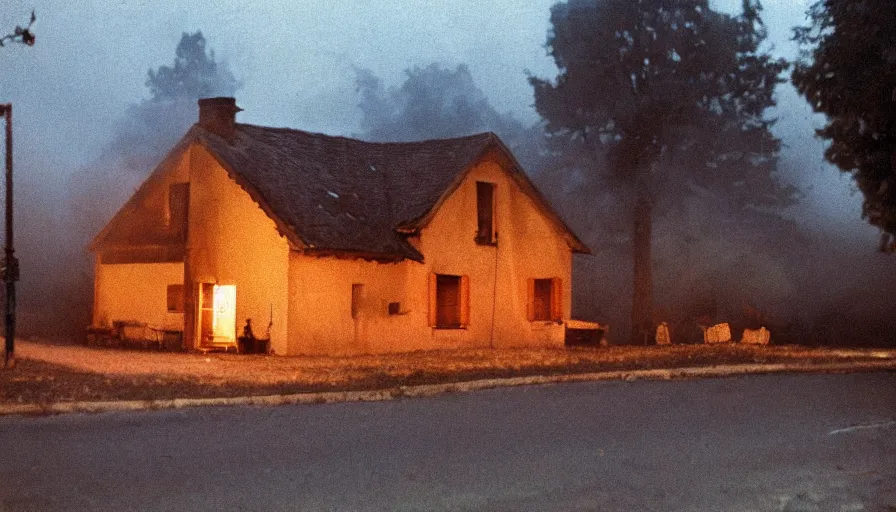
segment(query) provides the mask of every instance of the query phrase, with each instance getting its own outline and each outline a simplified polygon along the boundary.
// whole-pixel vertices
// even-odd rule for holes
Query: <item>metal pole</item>
[[[14,256],[13,233],[13,175],[12,130],[12,104],[0,105],[6,124],[6,194],[5,217],[6,238],[5,247],[5,261],[2,276],[6,284],[5,331],[5,345],[4,368],[12,368],[15,364],[14,351],[16,298],[15,293],[15,284],[19,276],[18,262]]]

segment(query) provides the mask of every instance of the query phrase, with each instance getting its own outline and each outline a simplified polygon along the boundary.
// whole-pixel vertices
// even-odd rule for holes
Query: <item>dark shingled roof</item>
[[[196,124],[180,143],[196,141],[205,147],[275,222],[294,247],[308,252],[357,254],[371,259],[390,260],[410,259],[422,262],[423,256],[406,240],[407,234],[399,231],[414,231],[461,181],[466,171],[489,150],[497,147],[513,162],[512,177],[558,226],[575,252],[589,252],[549,206],[515,162],[509,152],[493,133],[483,133],[459,138],[400,143],[375,143],[290,129],[264,127],[236,123],[234,136],[228,140]]]

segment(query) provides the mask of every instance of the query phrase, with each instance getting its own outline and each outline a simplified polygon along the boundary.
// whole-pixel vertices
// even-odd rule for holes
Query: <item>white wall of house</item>
[[[271,321],[271,345],[276,354],[351,354],[466,347],[563,346],[564,327],[556,322],[528,320],[526,311],[531,298],[527,284],[530,279],[559,279],[561,283],[562,320],[571,317],[571,251],[562,233],[541,212],[496,160],[485,159],[473,167],[456,190],[448,197],[413,242],[425,258],[424,262],[377,263],[363,260],[308,256],[292,249],[271,219],[204,147],[194,143],[173,168],[158,175],[148,196],[159,208],[166,208],[169,183],[190,181],[189,224],[184,263],[97,264],[94,323],[134,320],[161,327],[183,326],[184,316],[166,313],[167,285],[183,283],[185,273],[191,282],[236,286],[236,334],[240,333],[247,317],[252,319],[256,336],[263,337]],[[464,276],[469,284],[469,321],[461,328],[438,328],[430,325],[430,279],[433,274]],[[477,181],[495,184],[494,221],[498,242],[494,245],[478,245],[475,241],[477,229]],[[390,314],[389,303],[399,303],[397,314]],[[353,285],[362,285],[356,289],[353,315]]]
[[[426,322],[425,311],[425,292],[421,295],[418,288],[426,286],[426,281],[419,278],[419,263],[405,261],[400,263],[376,263],[362,260],[314,257],[294,251],[289,256],[289,286],[290,307],[289,352],[299,354],[340,354],[406,351],[424,348],[420,343]],[[354,319],[352,313],[353,284],[362,286]],[[398,315],[389,315],[389,302],[398,302],[401,307]]]
[[[475,166],[460,186],[444,203],[421,233],[418,248],[426,256],[425,271],[441,274],[468,275],[470,284],[470,321],[467,330],[431,329],[429,334],[436,346],[562,346],[564,333],[562,325],[546,321],[531,322],[527,319],[528,279],[560,278],[562,282],[562,319],[569,319],[571,308],[571,250],[560,233],[539,210],[534,203],[516,184],[497,162],[486,160]],[[495,246],[479,245],[474,241],[477,230],[476,181],[495,183],[495,227],[497,242]]]
[[[425,262],[378,263],[361,260],[312,257],[294,251],[289,254],[289,354],[336,354],[468,347],[563,346],[564,327],[556,322],[527,320],[528,278],[560,278],[562,282],[562,316],[568,320],[571,308],[571,251],[563,237],[496,162],[484,161],[473,168],[455,192],[449,196],[414,243],[425,257]],[[443,329],[431,327],[428,321],[430,303],[430,273],[468,276],[470,320],[463,329]],[[495,225],[499,240],[495,246],[477,245],[474,239],[477,231],[476,181],[495,183]],[[352,284],[364,285],[357,316],[352,318]],[[398,315],[389,315],[389,302],[398,302],[400,307]]]
[[[183,314],[167,312],[167,290],[169,285],[183,284],[183,263],[97,264],[95,270],[95,305],[93,315],[93,325],[112,326],[112,322],[119,321],[143,323],[152,328],[161,329],[181,329],[183,324]]]
[[[167,285],[183,284],[184,262],[168,263],[104,263],[101,250],[95,266],[94,301],[92,324],[110,326],[116,321],[146,323],[149,327],[181,330],[183,326],[183,314],[167,312]],[[171,184],[188,181],[189,161],[182,155],[151,175],[134,198],[124,206],[121,213],[129,230],[138,231],[147,225],[167,222],[168,189]],[[120,247],[128,250],[128,245]]]
[[[192,283],[208,283],[236,286],[236,334],[240,335],[246,319],[251,317],[256,337],[264,337],[270,322],[271,346],[276,354],[287,354],[287,303],[289,247],[285,238],[281,236],[275,224],[243,188],[234,181],[207,150],[195,144],[190,150],[190,194],[189,231],[186,253]]]

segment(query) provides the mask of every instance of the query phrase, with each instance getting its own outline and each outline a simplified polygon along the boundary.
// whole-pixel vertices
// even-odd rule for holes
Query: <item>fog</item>
[[[444,84],[464,73],[453,85],[489,115],[451,122],[438,136],[461,135],[450,130],[494,130],[503,136],[562,216],[594,250],[594,256],[575,257],[574,316],[611,323],[611,340],[624,341],[631,301],[631,250],[616,200],[597,189],[576,187],[574,177],[553,175],[551,165],[532,151],[538,122],[527,74],[551,78],[558,72],[544,48],[552,0],[527,0],[344,2],[317,1],[256,3],[196,0],[99,2],[10,0],[0,9],[0,27],[7,31],[36,11],[36,46],[10,45],[0,49],[0,101],[14,104],[17,248],[22,274],[19,291],[20,331],[26,335],[76,335],[89,321],[92,287],[92,259],[86,248],[91,239],[147,175],[164,150],[196,117],[195,104],[171,104],[154,123],[169,131],[135,123],[142,103],[148,100],[147,70],[171,64],[182,33],[201,30],[216,58],[238,81],[239,122],[369,138],[400,140],[422,133],[400,124],[402,89],[417,69],[445,72],[434,82]],[[654,233],[654,275],[658,316],[680,327],[685,338],[694,334],[688,322],[701,315],[742,324],[760,320],[772,327],[773,340],[810,343],[886,343],[896,325],[896,257],[876,253],[878,233],[861,219],[861,198],[848,177],[823,161],[823,144],[813,133],[823,122],[786,82],[779,87],[774,133],[784,141],[778,168],[782,179],[800,188],[800,202],[778,216],[727,211],[709,198],[693,197],[681,208],[657,218]],[[772,53],[792,60],[796,54],[789,28],[802,22],[807,0],[766,0],[764,14]],[[377,88],[379,112],[363,99],[362,77]],[[718,0],[714,6],[733,13],[741,0]],[[389,111],[391,125],[373,114]]]

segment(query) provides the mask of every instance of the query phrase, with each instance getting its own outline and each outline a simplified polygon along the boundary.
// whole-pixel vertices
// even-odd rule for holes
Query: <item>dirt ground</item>
[[[871,361],[896,358],[896,350],[810,348],[793,346],[707,345],[678,345],[658,347],[616,347],[549,349],[453,350],[345,357],[294,357],[224,354],[194,354],[103,348],[36,340],[21,341],[16,346],[17,366],[12,370],[0,370],[0,403],[45,403],[71,401],[137,400],[282,394],[321,391],[367,390],[409,385],[456,382],[487,378],[661,368],[673,368],[732,364]]]

